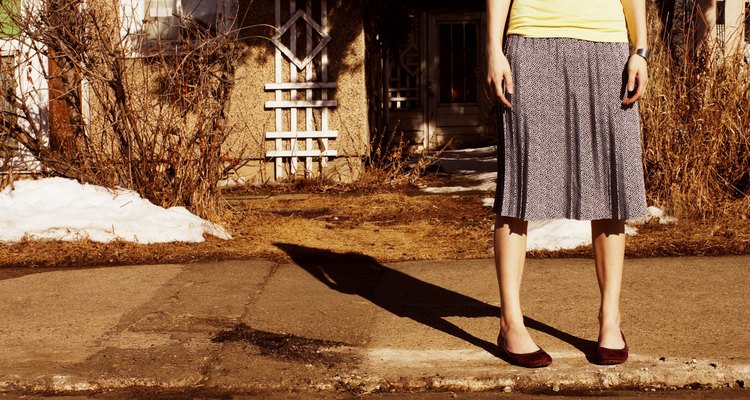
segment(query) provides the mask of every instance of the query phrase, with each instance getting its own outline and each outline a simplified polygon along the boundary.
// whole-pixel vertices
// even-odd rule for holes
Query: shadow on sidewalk
[[[473,335],[443,318],[452,316],[473,318],[486,317],[500,317],[500,308],[416,278],[378,263],[374,258],[358,253],[342,253],[285,243],[273,244],[288,254],[295,263],[327,286],[342,293],[357,295],[390,312],[401,317],[405,317],[463,340],[505,360],[496,344]],[[589,354],[595,351],[596,343],[561,331],[544,323],[526,317],[525,322],[527,327],[550,335],[568,343],[584,353]]]

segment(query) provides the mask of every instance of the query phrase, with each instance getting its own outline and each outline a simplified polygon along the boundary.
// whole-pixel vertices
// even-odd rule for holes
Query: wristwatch
[[[649,49],[643,48],[637,48],[633,54],[637,55],[643,58],[647,61],[649,60],[650,54],[651,53]]]

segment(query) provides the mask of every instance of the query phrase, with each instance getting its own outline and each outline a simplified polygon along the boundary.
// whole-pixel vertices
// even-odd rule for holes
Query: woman
[[[624,220],[646,215],[646,207],[641,156],[639,118],[637,104],[647,86],[647,37],[645,0],[512,0],[488,0],[488,81],[503,107],[504,131],[499,145],[498,182],[495,204],[496,219],[494,247],[502,310],[498,344],[513,364],[528,367],[544,367],[552,362],[551,357],[534,343],[524,324],[519,295],[525,256],[527,221],[563,218],[591,221],[595,266],[601,295],[598,346],[594,361],[599,364],[618,364],[627,360],[628,348],[620,328],[621,319],[619,305],[625,247]],[[503,42],[507,22],[507,38]]]

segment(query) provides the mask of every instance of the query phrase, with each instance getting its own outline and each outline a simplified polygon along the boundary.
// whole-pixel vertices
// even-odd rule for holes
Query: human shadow
[[[398,316],[407,318],[463,340],[507,361],[496,344],[473,335],[445,319],[445,317],[463,317],[467,318],[500,317],[500,308],[436,285],[421,280],[378,263],[375,259],[369,256],[354,252],[342,253],[285,243],[273,243],[282,250],[300,267],[332,289],[347,294],[357,295]],[[570,344],[588,356],[595,351],[596,343],[567,333],[526,316],[525,321],[527,327],[550,335]]]

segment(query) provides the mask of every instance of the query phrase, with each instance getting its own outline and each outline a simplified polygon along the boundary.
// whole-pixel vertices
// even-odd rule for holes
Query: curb
[[[750,365],[718,365],[709,361],[695,359],[685,363],[660,361],[655,364],[637,360],[629,362],[627,370],[621,366],[603,367],[585,367],[566,365],[535,370],[528,370],[511,367],[500,376],[492,376],[486,373],[463,377],[438,375],[389,377],[354,371],[348,374],[336,374],[327,379],[312,382],[305,379],[293,379],[280,383],[251,382],[226,385],[213,385],[209,377],[193,380],[166,381],[147,378],[96,378],[64,374],[38,376],[30,380],[14,375],[0,377],[0,393],[51,394],[79,394],[123,390],[156,390],[174,392],[197,390],[224,393],[242,393],[278,391],[320,392],[347,392],[359,394],[436,391],[473,392],[501,391],[508,392],[554,393],[558,394],[613,390],[662,391],[684,389],[745,389],[750,380]]]

